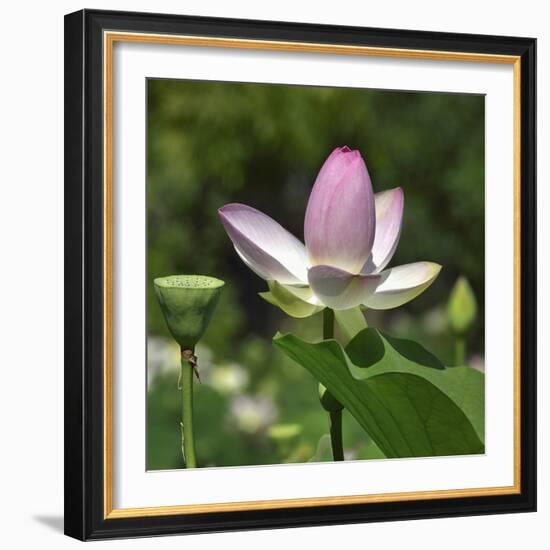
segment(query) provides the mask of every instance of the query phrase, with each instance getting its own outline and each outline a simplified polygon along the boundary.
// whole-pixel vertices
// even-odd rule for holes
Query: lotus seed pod
[[[213,277],[197,275],[175,275],[154,279],[154,285],[156,294],[170,333],[183,350],[187,349],[192,350],[205,332],[211,319],[219,298],[224,281]]]

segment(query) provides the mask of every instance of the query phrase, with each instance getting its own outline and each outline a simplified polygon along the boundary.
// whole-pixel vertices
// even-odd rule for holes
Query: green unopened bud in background
[[[154,284],[156,294],[167,325],[171,334],[183,350],[188,349],[192,350],[203,335],[206,330],[214,312],[224,285],[224,281],[213,277],[197,275],[174,275],[155,279]]]
[[[477,314],[477,303],[472,289],[467,279],[462,275],[456,282],[451,292],[448,303],[447,308],[448,317],[450,326],[454,333],[461,335],[465,334],[474,322]]]

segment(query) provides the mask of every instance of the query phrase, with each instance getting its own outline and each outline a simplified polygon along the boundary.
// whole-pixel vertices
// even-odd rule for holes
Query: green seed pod
[[[220,296],[221,290],[225,282],[213,277],[197,275],[175,275],[154,279],[154,285],[156,294],[167,325],[171,334],[183,350],[192,350],[203,335],[207,328]]]

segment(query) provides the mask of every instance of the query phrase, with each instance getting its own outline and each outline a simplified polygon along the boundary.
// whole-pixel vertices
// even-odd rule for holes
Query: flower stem
[[[334,338],[334,319],[335,315],[333,310],[329,308],[325,308],[323,311],[323,339],[330,339]]]
[[[193,350],[181,349],[181,378],[182,400],[182,424],[181,428],[182,442],[182,454],[186,468],[194,468],[197,466],[196,462],[194,432],[193,423],[193,390],[194,364],[195,358]]]
[[[344,457],[342,431],[342,409],[329,412],[330,426],[330,434],[333,457],[333,461],[343,461]]]
[[[463,336],[457,336],[455,340],[455,364],[462,367],[465,363],[466,348],[465,339]]]
[[[342,408],[329,411],[329,416],[330,434],[333,458],[334,461],[344,461],[342,431]],[[334,319],[335,317],[333,309],[328,308],[323,309],[323,339],[325,340],[334,338]]]

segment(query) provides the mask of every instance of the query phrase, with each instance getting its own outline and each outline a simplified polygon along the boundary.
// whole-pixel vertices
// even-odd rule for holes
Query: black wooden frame
[[[269,528],[529,511],[536,510],[536,182],[535,176],[536,154],[536,39],[303,24],[135,13],[84,10],[65,16],[65,533],[81,540],[170,534]],[[104,519],[103,508],[103,206],[103,80],[102,34],[104,30],[272,40],[511,55],[521,56],[521,447],[521,493],[509,495],[308,507],[116,519]]]

